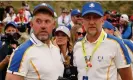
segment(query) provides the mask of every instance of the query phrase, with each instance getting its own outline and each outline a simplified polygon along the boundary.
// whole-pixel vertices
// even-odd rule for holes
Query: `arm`
[[[120,75],[122,80],[132,80],[132,71],[130,66],[131,64],[131,60],[127,49],[123,42],[121,40],[117,41],[119,42],[119,46],[117,46],[117,51],[115,59],[116,66],[118,70],[118,72]]]
[[[132,74],[131,67],[128,67],[124,68],[118,69],[118,71],[120,75],[122,80],[128,80],[126,79],[131,80],[132,80]]]
[[[126,31],[122,34],[122,37],[123,39],[127,39],[130,35],[132,32],[131,31],[131,27],[127,27]]]
[[[24,77],[17,75],[9,73],[7,73],[6,76],[6,80],[24,80]]]
[[[4,70],[2,69],[6,67],[5,66],[8,64],[10,56],[8,55],[7,55],[4,60],[3,59],[0,63],[0,70]]]

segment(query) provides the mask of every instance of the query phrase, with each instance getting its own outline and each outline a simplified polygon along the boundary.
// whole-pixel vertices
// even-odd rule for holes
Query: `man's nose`
[[[46,28],[47,25],[45,21],[44,20],[41,24],[41,28]]]
[[[89,24],[94,24],[95,22],[93,18],[91,17],[89,21],[91,23]]]

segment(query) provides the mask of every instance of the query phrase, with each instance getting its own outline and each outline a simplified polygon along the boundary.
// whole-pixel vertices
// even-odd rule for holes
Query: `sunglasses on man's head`
[[[81,32],[77,32],[78,35],[83,35],[83,33]]]

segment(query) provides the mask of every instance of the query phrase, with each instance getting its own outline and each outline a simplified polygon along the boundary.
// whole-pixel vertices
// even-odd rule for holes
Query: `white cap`
[[[55,32],[60,31],[64,32],[70,39],[70,30],[65,26],[59,26],[56,30]]]
[[[120,18],[120,20],[122,20],[128,22],[129,22],[129,19],[127,14],[122,14]]]
[[[1,20],[0,23],[1,24],[3,24]]]

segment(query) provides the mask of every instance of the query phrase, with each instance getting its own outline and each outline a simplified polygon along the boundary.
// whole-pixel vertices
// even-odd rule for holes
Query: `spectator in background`
[[[104,21],[104,23],[103,27],[104,31],[110,33],[108,34],[114,35],[115,27],[109,22],[108,21]]]
[[[112,22],[112,25],[118,28],[119,24],[119,21],[120,15],[116,10],[112,10],[114,11],[111,11],[110,16],[110,18],[106,20],[109,21],[111,24]]]
[[[58,18],[58,25],[61,26],[66,26],[70,23],[70,19],[68,15],[68,10],[67,9],[63,9],[60,16]]]
[[[5,13],[4,4],[3,2],[0,2],[0,21],[3,21]]]
[[[109,11],[105,11],[104,14],[104,20],[107,21],[105,20],[110,21],[110,16],[111,12]]]
[[[22,7],[24,14],[24,15],[26,18],[28,22],[30,22],[32,18],[32,13],[30,11],[30,7],[26,2],[22,2]]]
[[[130,40],[133,44],[133,26],[132,28],[132,36]]]
[[[74,27],[72,27],[71,31],[71,35],[73,44],[76,44],[76,42],[81,41],[83,39],[84,35],[84,33],[81,25],[74,25]]]
[[[69,30],[71,30],[71,28],[75,25],[79,24],[82,25],[82,22],[81,13],[79,9],[73,9],[71,12],[71,23],[70,21],[69,25],[66,26],[70,29]]]
[[[5,27],[4,30],[5,34],[2,39],[2,40],[4,43],[0,49],[0,80],[5,80],[6,72],[9,60],[9,58],[14,49],[18,46],[17,38],[14,38],[18,36],[16,35],[15,34],[19,31],[17,29],[18,25],[13,22],[9,22]]]
[[[24,14],[23,8],[22,10],[21,8],[18,12],[18,14],[16,18],[13,20],[18,24],[24,24],[28,23],[28,21]]]
[[[4,32],[2,32],[4,25],[0,20],[0,47],[1,49],[2,45],[1,37],[3,33]]]
[[[132,23],[130,22],[127,14],[122,14],[119,21],[119,26],[120,24],[119,28],[118,28],[121,34],[123,39],[130,39],[132,36]]]
[[[15,17],[16,19],[16,14],[14,12],[14,7],[12,6],[7,6],[5,10],[6,10],[6,15],[7,13],[6,18],[3,19],[3,23],[7,23],[6,24],[10,22],[14,21]]]
[[[18,13],[18,16],[15,18],[14,22],[16,22],[19,26],[18,25],[18,30],[21,32],[25,32],[27,28],[28,21],[25,16],[24,13],[23,9],[20,9]]]
[[[4,25],[0,20],[0,39],[1,41],[1,37],[3,32]]]

